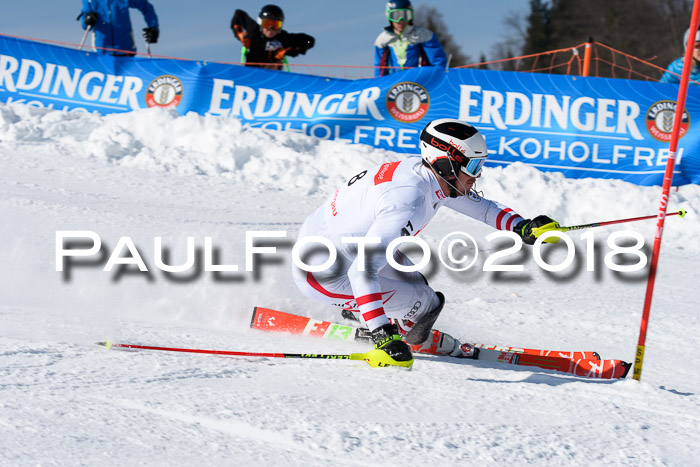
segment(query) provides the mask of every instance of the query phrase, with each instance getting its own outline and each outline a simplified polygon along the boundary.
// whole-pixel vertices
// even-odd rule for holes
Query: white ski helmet
[[[684,49],[688,41],[690,29],[688,28],[684,34],[683,43]],[[697,30],[695,37],[695,43],[700,42],[700,29]]]
[[[420,134],[420,146],[423,163],[428,166],[432,167],[439,176],[445,179],[451,179],[457,177],[458,170],[472,177],[478,177],[488,156],[488,150],[484,139],[480,132],[473,126],[455,119],[446,118],[429,122]]]

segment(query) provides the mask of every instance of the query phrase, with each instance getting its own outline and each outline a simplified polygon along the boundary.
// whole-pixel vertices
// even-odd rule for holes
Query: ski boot
[[[429,337],[433,326],[444,306],[445,302],[445,296],[440,292],[436,292],[439,300],[438,306],[433,310],[428,312],[419,319],[410,329],[405,336],[406,342],[410,345],[416,345],[424,343]]]
[[[393,324],[387,324],[371,331],[371,338],[375,345],[371,352],[381,352],[389,356],[386,366],[398,366],[411,368],[414,360],[413,356],[409,347],[400,337],[397,326]]]
[[[422,344],[412,345],[410,347],[413,352],[419,353],[446,356],[450,356],[459,358],[478,359],[479,349],[467,343],[461,343],[449,334],[441,332],[436,329],[432,329],[428,338]]]

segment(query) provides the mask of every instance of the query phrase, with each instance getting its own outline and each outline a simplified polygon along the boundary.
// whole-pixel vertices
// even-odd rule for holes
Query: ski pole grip
[[[535,227],[531,229],[532,233],[535,238],[538,238],[545,233],[551,231],[558,231],[562,232],[565,230],[561,228],[558,222],[552,222],[539,227]],[[542,240],[546,243],[558,243],[560,237],[556,236],[553,236]]]

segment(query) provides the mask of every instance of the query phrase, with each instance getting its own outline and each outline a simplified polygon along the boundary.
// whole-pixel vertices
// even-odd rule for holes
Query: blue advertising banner
[[[489,164],[508,164],[519,161],[546,171],[559,171],[572,178],[615,178],[641,185],[661,185],[669,149],[678,85],[629,80],[465,69],[418,68],[376,79],[344,80],[240,66],[192,61],[138,57],[116,57],[49,45],[0,35],[0,100],[69,111],[125,112],[150,107],[174,108],[180,115],[188,112],[238,118],[247,126],[298,132],[320,138],[367,144],[404,153],[418,153],[418,133],[430,119],[452,117],[471,123],[483,132],[489,147]],[[700,132],[689,132],[691,122],[700,119],[700,87],[690,86],[682,125],[673,184],[700,183]]]

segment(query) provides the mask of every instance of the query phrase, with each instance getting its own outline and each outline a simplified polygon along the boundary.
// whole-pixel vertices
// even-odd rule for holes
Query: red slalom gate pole
[[[641,381],[641,377],[647,331],[657,267],[666,212],[675,164],[681,123],[684,111],[689,81],[689,77],[693,62],[693,52],[695,44],[695,33],[698,29],[698,18],[700,14],[700,0],[694,0],[694,4],[689,28],[690,32],[686,46],[683,69],[680,83],[670,146],[670,151],[665,170],[658,216],[657,228],[653,246],[652,255],[638,342],[635,359],[633,374],[635,380]]]

